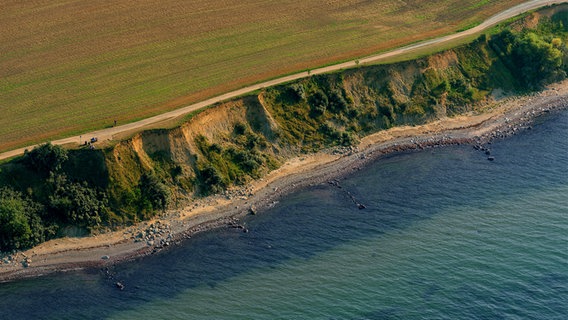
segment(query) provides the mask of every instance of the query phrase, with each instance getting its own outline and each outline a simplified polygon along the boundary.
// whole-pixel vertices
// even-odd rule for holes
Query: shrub
[[[341,144],[341,133],[336,129],[332,126],[327,123],[325,123],[320,126],[319,130],[327,139],[330,143],[334,145],[337,144]]]
[[[324,114],[328,106],[329,102],[329,100],[327,96],[323,91],[319,90],[312,94],[308,100],[310,107],[311,113],[310,115],[314,118],[318,117]]]
[[[42,206],[22,196],[22,194],[11,189],[5,187],[0,189],[0,251],[9,251],[15,249],[21,249],[33,246],[45,240],[44,228],[40,216],[43,210]]]
[[[262,158],[258,157],[256,153],[252,152],[242,151],[237,151],[233,157],[238,166],[245,172],[252,173],[259,168],[262,164]]]
[[[102,219],[106,217],[108,209],[108,202],[106,194],[89,187],[86,182],[80,183],[68,181],[66,175],[52,175],[48,181],[52,186],[53,192],[49,199],[49,208],[62,222],[89,229],[100,225]]]
[[[154,173],[146,173],[141,176],[139,187],[141,191],[141,195],[143,200],[147,200],[151,204],[153,209],[159,209],[163,210],[167,208],[171,197],[170,189],[162,182],[159,179]]]
[[[295,99],[296,101],[300,101],[305,99],[306,98],[306,94],[304,88],[304,86],[300,83],[294,83],[289,85],[288,90]]]
[[[68,154],[66,150],[60,146],[54,145],[47,143],[36,147],[31,151],[25,151],[23,159],[25,165],[31,169],[37,172],[48,174],[51,172],[55,172],[60,170],[63,164],[68,158]]]
[[[198,149],[200,150],[202,154],[207,155],[209,152],[209,143],[208,139],[204,136],[200,134],[196,136],[194,140]]]
[[[222,191],[226,186],[226,184],[221,175],[216,168],[208,164],[204,165],[202,169],[198,170],[198,177],[202,189],[202,193],[206,195],[208,194]]]
[[[214,143],[209,146],[209,151],[211,152],[218,153],[218,154],[222,153],[223,149],[219,144],[215,143]]]
[[[253,133],[252,133],[248,135],[247,136],[246,148],[250,150],[256,149],[259,147],[266,147],[266,143],[260,136]]]
[[[346,132],[342,132],[341,135],[341,141],[342,145],[347,146],[349,146],[354,145],[357,141],[357,140],[353,135],[352,133]]]
[[[246,125],[241,122],[237,122],[234,127],[234,131],[233,132],[237,135],[241,135],[245,134],[245,133],[247,129]]]
[[[336,114],[346,111],[348,107],[348,104],[341,93],[342,92],[336,91],[332,91],[329,97],[328,109],[332,112]]]

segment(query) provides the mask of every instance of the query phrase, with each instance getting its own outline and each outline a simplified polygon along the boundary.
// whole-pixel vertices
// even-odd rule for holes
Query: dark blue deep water
[[[269,211],[245,220],[249,233],[224,228],[200,234],[167,252],[115,267],[111,270],[126,287],[122,292],[99,270],[74,272],[35,279],[0,284],[0,319],[568,319],[568,112],[564,111],[541,119],[531,130],[491,145],[495,161],[487,161],[485,155],[469,146],[451,147],[391,156],[381,160],[341,181],[342,189],[327,185],[318,186],[287,196]],[[349,192],[368,207],[359,211],[345,192]]]

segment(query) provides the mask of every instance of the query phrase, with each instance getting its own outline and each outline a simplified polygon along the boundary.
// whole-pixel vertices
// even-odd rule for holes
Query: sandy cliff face
[[[346,71],[340,74],[317,76],[287,85],[267,89],[258,94],[223,103],[197,114],[189,121],[174,129],[159,129],[142,132],[127,140],[119,143],[106,152],[107,166],[115,188],[126,190],[136,188],[141,176],[148,171],[155,172],[178,193],[188,194],[203,192],[201,172],[206,168],[213,167],[224,181],[224,186],[242,183],[271,169],[286,159],[299,153],[336,145],[348,145],[364,135],[396,125],[418,123],[447,116],[449,110],[471,110],[473,105],[486,98],[489,90],[475,97],[470,93],[478,87],[492,58],[487,52],[475,58],[483,62],[476,70],[482,77],[472,76],[471,67],[465,67],[461,60],[472,57],[472,47],[465,47],[461,49],[444,52],[424,59],[386,66],[376,66]],[[484,43],[478,42],[475,46],[484,47]]]
[[[203,175],[203,171],[210,168],[222,178],[220,184],[224,187],[234,184],[241,184],[254,177],[260,176],[265,172],[276,167],[278,162],[276,155],[280,150],[277,137],[278,125],[261,102],[260,96],[252,96],[225,103],[197,114],[189,121],[173,129],[160,129],[145,131],[115,145],[105,152],[106,165],[112,182],[109,187],[118,207],[139,185],[141,177],[149,172],[155,174],[172,189],[174,197],[186,197],[190,195],[211,193],[204,185],[207,179]],[[129,210],[135,211],[136,207]]]

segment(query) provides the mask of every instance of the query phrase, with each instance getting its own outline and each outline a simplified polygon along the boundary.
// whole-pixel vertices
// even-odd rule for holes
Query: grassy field
[[[452,0],[430,1],[422,0],[394,1],[334,0],[326,1],[256,0],[222,1],[202,0],[186,1],[172,0],[116,1],[40,0],[34,1],[0,0],[0,141],[0,151],[111,125],[115,119],[120,124],[163,112],[224,92],[266,79],[339,61],[360,57],[419,40],[453,32],[475,24],[496,13],[525,0]]]

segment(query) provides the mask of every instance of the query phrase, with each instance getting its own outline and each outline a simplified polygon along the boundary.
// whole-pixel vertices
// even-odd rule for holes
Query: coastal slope
[[[536,104],[528,101],[502,100],[505,95],[536,90],[566,77],[566,17],[551,10],[549,15],[534,13],[489,36],[483,36],[470,44],[424,58],[395,64],[363,67],[333,74],[317,75],[279,86],[267,88],[255,94],[219,104],[193,115],[181,126],[168,129],[154,129],[135,134],[105,148],[94,148],[88,144],[78,150],[63,151],[59,147],[47,145],[1,166],[0,185],[9,188],[10,203],[19,203],[32,210],[12,221],[22,228],[12,229],[12,238],[2,237],[2,249],[7,251],[32,246],[54,237],[95,235],[113,228],[136,225],[124,231],[102,234],[96,237],[58,240],[27,252],[26,257],[10,255],[2,267],[6,274],[23,274],[84,264],[101,264],[152,251],[173,243],[190,229],[207,221],[221,221],[239,227],[238,223],[226,219],[237,214],[253,213],[283,192],[304,185],[308,177],[320,182],[354,168],[373,151],[374,155],[453,143],[480,143],[482,135],[511,126],[509,120],[528,121],[534,108],[548,109],[564,105],[565,87],[545,91]],[[141,221],[162,217],[166,219],[158,224],[137,224]],[[86,253],[75,249],[92,248]]]

